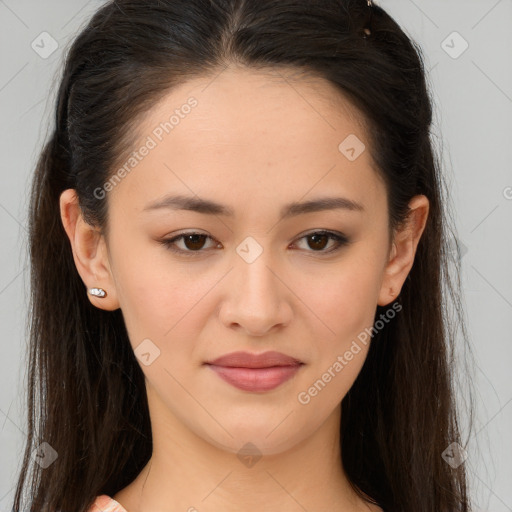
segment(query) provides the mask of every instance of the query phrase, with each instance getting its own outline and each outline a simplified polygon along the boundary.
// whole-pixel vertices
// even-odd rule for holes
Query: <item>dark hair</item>
[[[86,221],[106,231],[108,203],[93,192],[106,183],[135,140],[137,123],[143,114],[174,87],[194,77],[214,76],[227,65],[277,71],[286,68],[314,75],[331,83],[358,109],[367,128],[370,154],[387,187],[391,231],[407,217],[409,200],[416,194],[425,194],[430,202],[429,216],[413,266],[397,300],[404,310],[374,336],[364,366],[342,402],[341,444],[342,463],[352,486],[390,512],[449,512],[470,510],[465,464],[452,468],[441,455],[452,442],[465,446],[460,437],[454,390],[456,325],[460,325],[467,343],[460,294],[459,261],[451,261],[449,222],[442,179],[431,136],[432,104],[426,83],[422,51],[381,7],[361,0],[117,0],[103,5],[73,42],[67,54],[58,93],[54,129],[39,158],[31,190],[30,231],[31,290],[28,401],[28,437],[13,510],[85,512],[99,493],[114,495],[136,477],[152,455],[152,440],[144,377],[130,344],[120,309],[110,312],[93,307],[75,266],[70,244],[60,219],[59,196],[67,188],[75,189]],[[30,473],[31,452],[45,441],[59,456],[47,470],[34,464]],[[377,306],[376,319],[384,309]]]

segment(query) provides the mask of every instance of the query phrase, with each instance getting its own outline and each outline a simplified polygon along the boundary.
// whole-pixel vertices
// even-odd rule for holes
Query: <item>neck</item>
[[[148,393],[152,426],[153,450],[151,459],[133,482],[113,497],[129,512],[147,512],[151,511],[172,512],[178,511],[197,512],[215,511],[234,512],[261,510],[268,512],[294,511],[301,512],[305,510],[355,512],[381,509],[369,507],[355,492],[350,485],[341,464],[340,441],[341,405],[336,408],[323,424],[300,443],[287,450],[269,454],[252,453],[245,456],[225,449],[196,435],[166,409],[156,407],[155,397]]]

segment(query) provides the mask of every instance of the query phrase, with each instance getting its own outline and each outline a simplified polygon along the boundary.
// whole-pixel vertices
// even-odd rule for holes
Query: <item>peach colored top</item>
[[[96,497],[95,501],[89,509],[88,512],[127,512],[123,506],[115,500],[106,494],[103,494]]]

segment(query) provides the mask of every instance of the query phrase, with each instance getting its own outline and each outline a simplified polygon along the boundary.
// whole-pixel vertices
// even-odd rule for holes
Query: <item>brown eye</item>
[[[312,249],[319,250],[323,250],[328,243],[330,237],[324,234],[314,234],[312,235],[308,235],[307,237],[310,241],[309,245]]]
[[[199,254],[206,251],[204,248],[205,241],[208,239],[214,240],[210,236],[200,233],[191,232],[189,233],[183,233],[170,239],[161,240],[160,242],[168,249],[174,252],[188,256],[195,256],[195,253]],[[183,242],[183,247],[178,247],[177,244],[178,240]]]
[[[187,249],[192,251],[196,251],[202,249],[205,239],[208,238],[206,235],[198,234],[188,234],[186,235],[182,235],[183,241]]]
[[[167,249],[178,254],[186,256],[198,256],[208,250],[204,246],[207,239],[214,241],[213,238],[205,234],[194,232],[180,234],[170,239],[165,239],[160,241]],[[307,240],[306,252],[324,254],[328,254],[336,251],[349,243],[349,240],[344,234],[327,231],[316,231],[301,237],[299,240]],[[220,243],[214,244],[208,249],[219,247]],[[329,245],[329,241],[333,241],[332,247],[326,250]],[[178,242],[182,242],[182,247],[178,247]]]
[[[311,250],[305,249],[309,252],[317,252],[323,254],[334,252],[349,243],[349,239],[345,235],[327,231],[317,231],[304,236],[299,240],[307,240],[306,246]],[[334,246],[329,249],[325,250],[330,240],[334,241]]]

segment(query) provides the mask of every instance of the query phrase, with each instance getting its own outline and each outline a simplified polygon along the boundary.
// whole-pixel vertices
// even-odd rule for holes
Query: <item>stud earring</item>
[[[88,290],[89,294],[97,297],[102,298],[106,297],[107,293],[104,289],[100,288],[92,288]]]

